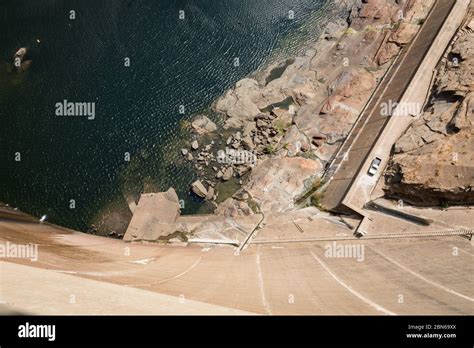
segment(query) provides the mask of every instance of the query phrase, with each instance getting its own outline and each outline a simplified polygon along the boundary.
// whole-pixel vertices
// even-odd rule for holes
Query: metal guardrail
[[[362,238],[358,238],[354,236],[342,237],[331,237],[309,238],[282,239],[270,240],[253,240],[248,244],[273,244],[296,243],[321,242],[338,241],[358,241],[363,240],[402,239],[419,238],[440,237],[463,236],[467,236],[471,238],[474,233],[474,230],[460,229],[455,230],[436,231],[424,232],[413,232],[371,235],[367,235]]]
[[[234,240],[214,239],[205,239],[196,238],[192,239],[189,239],[185,242],[195,244],[213,244],[232,245],[237,247],[241,244],[238,240]]]

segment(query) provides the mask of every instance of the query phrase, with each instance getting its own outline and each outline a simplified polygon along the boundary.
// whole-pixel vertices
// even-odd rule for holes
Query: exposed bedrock
[[[474,74],[472,69],[474,56],[473,54],[474,38],[472,34],[462,36],[451,48],[447,58],[439,70],[429,105],[419,119],[415,121],[395,145],[394,152],[391,162],[386,172],[386,184],[385,191],[388,196],[404,200],[412,204],[428,206],[437,205],[469,205],[474,204]]]

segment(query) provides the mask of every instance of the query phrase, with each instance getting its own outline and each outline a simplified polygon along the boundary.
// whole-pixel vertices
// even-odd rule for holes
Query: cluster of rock
[[[215,123],[213,123],[210,119],[203,115],[198,115],[193,121],[191,125],[195,132],[201,135],[204,134],[216,131],[217,127]]]
[[[209,118],[203,115],[199,115],[193,121],[191,125],[198,138],[193,140],[190,145],[190,149],[182,148],[181,153],[188,161],[192,161],[200,179],[192,183],[191,187],[191,191],[198,196],[206,200],[212,201],[216,200],[218,193],[215,188],[217,182],[224,182],[229,180],[234,177],[240,179],[240,184],[242,184],[242,179],[251,169],[256,164],[257,156],[254,151],[255,147],[254,142],[254,138],[250,139],[248,133],[237,132],[228,136],[226,142],[222,137],[219,141],[210,140],[206,145],[201,145],[200,142],[204,141],[203,135],[215,132],[218,127]],[[241,153],[242,149],[249,152]]]
[[[391,61],[405,45],[409,43],[415,36],[433,4],[435,0],[407,0],[403,1],[369,0],[363,0],[358,6],[353,6],[350,16],[351,26],[354,30],[358,30],[370,28],[374,26],[385,29],[384,32],[383,42],[374,59],[378,65],[383,65]],[[368,33],[366,39],[370,41],[375,33]]]
[[[225,242],[238,246],[260,223],[262,216],[258,214],[239,216],[234,218],[217,214],[180,216],[180,207],[177,194],[171,187],[168,191],[141,195],[136,211],[132,218],[124,237],[124,241],[133,242],[143,241],[152,242],[175,243],[187,242],[191,239],[200,240],[204,243],[209,242]],[[200,186],[199,190],[206,190]]]
[[[217,211],[224,214],[237,215],[253,212],[250,206],[255,203],[264,211],[268,209],[287,210],[291,205],[289,197],[294,200],[311,186],[311,181],[317,181],[341,144],[388,66],[386,63],[396,55],[393,44],[399,49],[413,38],[420,26],[420,20],[426,16],[430,4],[423,5],[421,0],[410,0],[401,4],[391,0],[366,0],[349,2],[349,20],[337,20],[329,24],[314,48],[307,51],[305,55],[271,65],[260,79],[244,78],[213,104],[214,110],[224,116],[224,131],[233,133],[228,139],[205,145],[204,151],[196,139],[192,144],[191,150],[183,150],[183,155],[194,162],[200,176],[205,178],[192,184],[192,191],[203,198],[210,199],[215,180],[227,180],[231,177],[239,177],[242,187],[236,197],[228,198]],[[223,145],[232,150],[238,151],[243,150],[252,152],[258,159],[258,165],[219,163],[218,156],[209,151],[215,145]],[[201,131],[211,123],[204,117],[200,117],[198,122],[193,121],[193,128],[200,136],[210,130]],[[277,194],[278,190],[264,191],[272,179],[280,187],[291,187],[293,194],[281,189],[282,195]],[[207,170],[211,166],[215,177],[210,178]],[[239,199],[246,194],[250,197],[251,202]],[[272,73],[276,69],[282,73],[276,78]],[[303,179],[294,166],[300,166],[299,172],[305,174]],[[242,177],[250,173],[243,182]],[[272,192],[273,198],[265,192]],[[312,168],[308,172],[303,168]],[[293,162],[286,158],[294,158]]]
[[[152,222],[149,215],[138,216],[125,237],[129,240],[147,240],[186,241],[192,237],[243,241],[251,230],[263,228],[272,218],[291,219],[298,206],[294,203],[301,201],[320,179],[325,168],[344,139],[388,66],[387,62],[396,54],[393,44],[399,49],[411,39],[428,11],[421,0],[407,0],[402,4],[394,0],[336,0],[334,4],[347,8],[349,20],[343,19],[330,23],[316,44],[303,56],[275,63],[259,78],[244,78],[214,103],[213,110],[224,116],[223,130],[205,116],[198,116],[191,124],[196,136],[186,149],[181,149],[182,157],[193,164],[200,178],[191,184],[191,192],[206,200],[213,201],[218,197],[217,182],[239,179],[240,189],[215,207],[214,215],[180,216],[175,194],[169,193],[156,197],[143,197],[141,205],[153,209],[164,204],[176,207]],[[234,160],[241,152],[253,154],[245,161]],[[397,16],[400,10],[404,11],[404,20]]]
[[[198,171],[202,170],[204,166],[207,167],[211,162],[215,162],[216,159],[212,151],[211,151],[216,142],[212,141],[208,144],[203,146],[200,145],[198,140],[193,140],[190,145],[190,149],[189,150],[185,148],[181,149],[181,154],[189,161],[195,161],[195,167]]]
[[[466,33],[455,41],[438,72],[431,100],[421,117],[415,121],[395,145],[395,154],[392,159],[386,174],[386,194],[391,197],[404,200],[412,204],[429,206],[449,204],[474,204],[474,73],[472,69],[474,61],[474,35]]]
[[[391,0],[363,0],[361,1],[355,1],[356,3],[352,8],[349,18],[350,18],[351,25],[355,30],[359,30],[368,26],[381,25],[396,23],[400,21],[409,22],[420,24],[426,17],[435,0]]]
[[[401,4],[392,0],[366,0],[338,3],[348,6],[349,20],[336,20],[329,24],[316,45],[303,56],[273,64],[260,79],[244,78],[213,104],[214,110],[224,116],[223,132],[231,132],[230,136],[202,145],[202,135],[218,129],[205,115],[193,120],[192,126],[199,137],[191,143],[190,149],[182,149],[182,155],[193,163],[201,179],[192,184],[191,190],[203,199],[212,200],[217,197],[216,182],[228,180],[233,177],[239,178],[241,189],[232,197],[220,204],[215,213],[230,215],[250,214],[255,210],[250,207],[255,204],[264,212],[273,209],[284,211],[291,208],[294,200],[311,187],[311,182],[317,181],[347,135],[360,112],[387,68],[387,62],[393,58],[401,47],[409,42],[417,32],[421,20],[427,15],[430,5],[419,0],[410,0]],[[218,150],[224,149],[231,151],[249,151],[258,159],[258,163],[237,163],[219,160]],[[273,181],[280,189],[271,189]],[[275,78],[276,68],[280,72]]]
[[[209,201],[213,201],[217,199],[218,193],[215,189],[216,184],[214,181],[204,177],[205,169],[209,167],[211,163],[217,172],[218,168],[213,164],[218,162],[216,158],[211,150],[215,144],[214,140],[208,144],[201,147],[198,140],[193,140],[190,145],[191,149],[181,149],[181,153],[188,161],[192,161],[196,170],[200,175],[201,179],[192,183],[191,187],[191,191],[199,197]],[[204,116],[199,116],[192,124],[194,130],[200,135],[215,131],[218,127],[210,120]]]

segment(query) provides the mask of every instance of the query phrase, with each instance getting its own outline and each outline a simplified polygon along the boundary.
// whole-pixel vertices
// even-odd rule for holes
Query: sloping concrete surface
[[[186,247],[131,243],[74,232],[50,225],[0,220],[0,243],[8,242],[21,244],[34,243],[39,244],[39,257],[36,263],[27,259],[7,258],[1,264],[0,312],[4,313],[65,314],[90,313],[165,314],[240,314],[247,313],[270,314],[381,314],[474,314],[473,253],[471,242],[462,237],[407,239],[336,241],[337,245],[364,245],[364,252],[359,259],[352,257],[329,257],[326,251],[334,245],[330,241],[301,243],[251,244],[241,253],[236,253],[236,248],[225,246],[194,245]],[[76,301],[74,305],[68,303],[72,295]],[[302,232],[295,232],[294,239]]]
[[[127,241],[138,240],[155,241],[161,238],[164,238],[176,231],[174,223],[180,214],[179,200],[174,189],[170,188],[167,192],[152,193],[142,194],[123,239]]]
[[[247,315],[251,313],[168,295],[126,287],[106,282],[81,278],[74,276],[74,272],[63,271],[59,272],[7,262],[0,262],[0,270],[2,283],[0,299],[0,314],[31,314],[38,315],[75,314],[88,315],[92,314],[111,315],[126,315],[137,313],[151,315],[200,315],[204,314],[223,315]],[[39,289],[33,292],[32,289]]]

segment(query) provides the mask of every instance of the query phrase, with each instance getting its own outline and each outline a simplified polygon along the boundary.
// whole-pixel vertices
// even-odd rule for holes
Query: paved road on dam
[[[418,35],[408,46],[404,48],[396,61],[381,83],[365,109],[357,121],[348,137],[340,149],[338,158],[332,163],[327,176],[332,178],[324,194],[322,205],[329,210],[338,211],[342,209],[341,204],[346,194],[385,127],[390,118],[382,114],[382,106],[397,102],[402,98],[404,92],[410,83],[416,72],[450,13],[457,0],[439,0],[435,4],[429,16],[423,25]]]

